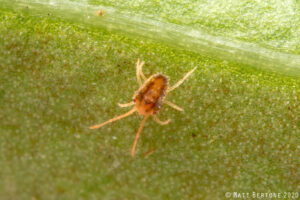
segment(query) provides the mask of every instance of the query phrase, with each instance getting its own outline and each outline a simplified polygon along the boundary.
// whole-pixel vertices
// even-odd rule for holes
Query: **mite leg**
[[[145,82],[147,79],[145,75],[143,74],[142,70],[143,64],[144,66],[144,61],[142,61],[142,62],[139,66],[140,74]]]
[[[142,62],[141,63],[139,57],[136,63],[136,78],[138,82],[139,86],[143,86],[141,85],[143,84],[140,76],[141,75],[144,80],[147,80],[145,76],[142,71],[142,68],[145,62],[144,61]]]
[[[140,62],[140,61],[138,58],[136,65],[136,72],[137,80],[139,84],[140,87],[142,85],[142,81],[140,77],[141,75],[143,79],[145,82],[147,79],[145,75],[143,74],[142,69],[143,64],[144,66],[144,61]]]
[[[172,91],[173,90],[179,86],[193,73],[197,67],[196,67],[189,72],[180,80],[174,85],[170,88],[169,87],[168,92]]]
[[[119,120],[128,116],[134,113],[136,110],[134,107],[133,109],[132,109],[128,112],[126,113],[111,119],[98,125],[92,126],[91,125],[90,129],[96,129],[101,127],[109,123]]]
[[[131,154],[132,157],[134,157],[136,145],[140,134],[145,123],[148,117],[149,116],[145,116],[143,120],[140,125],[139,129],[136,135],[132,149]]]
[[[128,103],[123,104],[119,103],[118,104],[119,107],[128,107],[134,105],[134,102],[133,101]]]
[[[154,120],[159,124],[161,125],[165,125],[169,123],[171,120],[169,119],[165,121],[161,121],[156,115],[153,115]]]
[[[137,81],[140,87],[141,85],[142,87],[142,82],[140,76],[140,61],[138,58],[136,65],[136,73]]]
[[[163,102],[168,105],[174,109],[179,111],[183,112],[184,110],[178,106],[166,100]]]

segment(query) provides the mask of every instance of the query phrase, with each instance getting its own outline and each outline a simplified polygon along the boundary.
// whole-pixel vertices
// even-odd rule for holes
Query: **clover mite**
[[[96,13],[97,16],[102,16],[107,12],[104,10],[98,10]]]
[[[167,94],[179,86],[195,71],[196,67],[186,74],[184,77],[171,87],[169,89],[169,81],[168,77],[162,74],[156,74],[147,79],[142,71],[142,67],[144,64],[144,60],[142,63],[138,58],[136,65],[136,73],[137,81],[140,87],[138,91],[136,91],[131,102],[123,104],[117,104],[121,107],[127,107],[134,106],[131,110],[126,113],[113,118],[100,124],[90,127],[90,129],[96,129],[108,124],[126,117],[136,112],[144,117],[140,125],[134,141],[134,143],[131,152],[131,156],[133,157],[135,153],[135,150],[138,139],[144,125],[149,116],[152,116],[157,123],[161,125],[165,125],[169,123],[170,119],[165,121],[161,121],[155,114],[160,110],[162,105],[166,104],[172,108],[179,111],[183,112],[183,109],[165,99]],[[144,82],[143,84],[142,79]]]

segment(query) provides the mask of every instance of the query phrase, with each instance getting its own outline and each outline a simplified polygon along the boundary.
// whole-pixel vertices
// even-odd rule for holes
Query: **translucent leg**
[[[140,87],[141,85],[142,87],[142,82],[140,76],[140,61],[138,58],[136,65],[136,73],[137,81]]]
[[[144,64],[144,60],[139,66],[140,74],[145,82],[147,79],[145,75],[143,74],[142,69],[142,68]]]
[[[180,80],[174,85],[168,89],[168,93],[169,92],[173,90],[179,86],[193,73],[197,67],[196,67],[189,72]]]
[[[119,107],[128,107],[134,105],[134,102],[133,101],[128,103],[123,104],[119,103],[118,104]]]
[[[179,111],[183,112],[184,110],[178,106],[166,100],[163,102],[168,105],[174,109]]]
[[[111,119],[98,125],[92,126],[91,125],[90,129],[96,129],[101,127],[109,123],[119,120],[128,116],[134,113],[136,110],[134,107],[133,109],[132,109],[128,112],[126,113]]]
[[[134,157],[136,145],[140,134],[145,123],[148,117],[149,116],[145,116],[143,120],[140,125],[139,129],[136,135],[132,149],[131,154],[132,157]]]
[[[165,121],[161,121],[156,115],[152,115],[154,119],[157,123],[161,125],[165,125],[169,123],[171,120],[169,119]]]

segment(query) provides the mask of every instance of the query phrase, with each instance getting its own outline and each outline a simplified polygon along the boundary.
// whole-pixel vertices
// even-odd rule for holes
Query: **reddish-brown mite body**
[[[154,119],[157,123],[161,125],[165,125],[169,123],[170,119],[165,121],[161,121],[155,114],[160,110],[162,105],[166,104],[175,109],[179,111],[183,111],[183,109],[172,103],[164,99],[168,93],[176,88],[184,82],[184,80],[194,72],[196,68],[195,68],[189,72],[180,80],[170,88],[168,86],[168,79],[165,75],[159,74],[153,75],[148,80],[144,74],[143,75],[142,68],[144,62],[140,62],[139,59],[136,66],[136,74],[137,78],[140,88],[135,94],[133,98],[133,101],[125,104],[119,104],[120,107],[124,107],[135,106],[126,113],[113,118],[100,124],[90,127],[90,129],[95,129],[128,116],[134,113],[134,112],[138,112],[139,115],[143,115],[145,117],[141,123],[135,138],[131,153],[133,157],[135,153],[135,149],[139,136],[146,121],[149,116],[152,115]],[[143,79],[144,85],[142,82]]]
[[[137,93],[134,98],[135,102],[135,106],[139,114],[142,115],[146,116],[152,114],[154,114],[160,110],[163,101],[167,93],[168,85],[168,78],[165,76],[161,74],[157,74],[150,77],[139,90]]]
[[[102,16],[106,13],[105,12],[104,10],[100,10],[96,12],[97,16]]]

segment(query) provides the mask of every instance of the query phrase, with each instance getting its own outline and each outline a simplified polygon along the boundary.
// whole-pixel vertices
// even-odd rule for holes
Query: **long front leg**
[[[136,73],[137,81],[140,87],[141,85],[142,87],[142,82],[140,76],[140,61],[138,58],[136,65]]]
[[[143,64],[144,66],[144,61],[142,61],[142,62],[139,66],[139,68],[140,74],[144,81],[148,80],[147,79],[145,75],[143,74],[142,70]]]
[[[189,72],[180,80],[174,85],[168,89],[168,93],[169,92],[180,86],[195,70],[197,67],[196,67]]]

